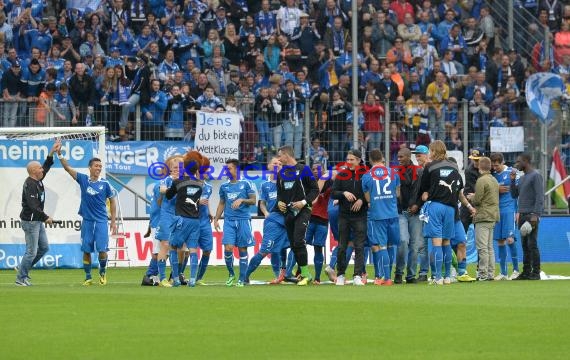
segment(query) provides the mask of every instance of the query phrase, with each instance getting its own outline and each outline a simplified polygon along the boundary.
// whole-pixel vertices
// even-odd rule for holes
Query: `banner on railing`
[[[516,152],[524,152],[524,129],[521,125],[521,127],[490,127],[490,142],[491,152],[499,152],[503,153]]]
[[[76,9],[82,12],[84,12],[89,11],[87,10],[93,11],[98,9],[102,2],[102,0],[67,0],[67,5],[65,6],[69,9]]]
[[[197,114],[197,122],[195,140],[195,149],[209,158],[211,166],[214,166],[214,176],[218,176],[225,165],[227,160],[232,159],[239,159],[239,143],[241,128],[240,122],[242,117],[238,114],[230,113],[221,113],[203,112],[199,111]]]

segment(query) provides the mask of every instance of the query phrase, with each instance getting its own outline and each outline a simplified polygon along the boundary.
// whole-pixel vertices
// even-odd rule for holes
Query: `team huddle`
[[[354,251],[353,285],[360,286],[368,284],[367,259],[369,253],[374,267],[374,285],[386,286],[402,283],[426,282],[431,271],[430,284],[443,285],[459,282],[498,280],[540,280],[540,256],[537,245],[538,223],[544,206],[542,177],[530,164],[530,156],[523,154],[518,157],[514,169],[506,166],[501,153],[492,153],[489,159],[478,149],[472,151],[464,181],[453,158],[448,158],[445,143],[435,140],[429,147],[420,145],[413,152],[418,165],[413,167],[411,150],[404,148],[398,152],[398,168],[387,166],[382,152],[376,148],[367,154],[371,166],[363,172],[363,154],[357,149],[349,150],[343,164],[321,177],[322,164],[313,164],[310,173],[296,162],[292,146],[283,146],[267,165],[274,173],[261,185],[259,208],[264,217],[263,239],[258,252],[249,261],[248,248],[254,245],[251,223],[251,207],[256,205],[256,189],[248,180],[238,178],[239,160],[228,160],[226,166],[230,179],[221,185],[215,215],[211,215],[209,202],[213,189],[207,180],[210,161],[197,151],[171,157],[166,161],[170,174],[154,185],[149,228],[146,235],[153,238],[153,255],[141,285],[170,287],[203,285],[213,245],[213,228],[223,231],[224,260],[228,271],[227,286],[242,287],[250,283],[252,274],[269,254],[274,277],[269,283],[293,282],[300,286],[320,284],[324,263],[324,249],[329,230],[338,242],[324,271],[331,282],[341,286],[347,283],[347,267]],[[63,167],[81,187],[81,199],[79,213],[82,217],[81,237],[86,286],[93,285],[91,253],[98,252],[100,284],[107,285],[106,267],[109,238],[107,200],[111,216],[110,233],[116,233],[116,193],[108,182],[101,178],[102,162],[96,158],[89,160],[89,175],[79,173],[70,167],[62,154],[59,140],[54,145],[43,165],[33,161],[28,164],[28,175],[22,192],[22,227],[26,236],[26,252],[18,270],[16,286],[31,286],[29,271],[49,249],[44,224],[54,220],[44,212],[45,193],[42,181],[53,163],[53,154],[57,153]],[[473,222],[478,260],[477,278],[467,273],[466,230]],[[516,238],[522,241],[524,268],[519,274]],[[309,271],[307,245],[314,247],[314,275]],[[500,273],[495,277],[494,240],[498,245]],[[239,255],[239,275],[234,272],[234,247]],[[509,277],[507,263],[507,247],[511,254],[513,270]],[[171,268],[170,278],[166,277],[167,259]],[[183,276],[189,263],[189,278]],[[223,230],[218,224],[223,214]],[[180,174],[181,162],[185,173]]]

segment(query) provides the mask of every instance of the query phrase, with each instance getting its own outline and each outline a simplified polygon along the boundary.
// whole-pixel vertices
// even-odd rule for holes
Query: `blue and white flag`
[[[551,103],[561,97],[565,91],[564,82],[560,76],[552,73],[541,72],[531,75],[526,82],[526,99],[530,110],[538,117],[540,121],[547,124],[551,122],[553,118],[553,113]]]
[[[94,11],[98,9],[102,2],[102,0],[67,0],[67,6],[65,6],[69,9],[76,9],[83,13],[86,12],[90,12]]]

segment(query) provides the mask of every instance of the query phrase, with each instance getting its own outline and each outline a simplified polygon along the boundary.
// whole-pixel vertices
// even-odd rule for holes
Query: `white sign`
[[[490,127],[490,140],[491,152],[499,152],[503,153],[516,152],[524,152],[524,127]]]
[[[240,120],[240,115],[232,113],[224,113],[202,112],[200,110],[197,114],[197,122],[195,140],[195,150],[208,157],[212,166],[214,167],[214,176],[218,176],[224,167],[227,160],[234,158],[239,159]]]

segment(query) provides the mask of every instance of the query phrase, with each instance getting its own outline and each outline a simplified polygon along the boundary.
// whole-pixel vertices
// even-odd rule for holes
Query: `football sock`
[[[197,280],[198,280],[202,279],[207,269],[208,263],[209,263],[210,255],[206,255],[202,254],[199,264],[198,269]]]
[[[246,274],[246,278],[250,278],[249,277],[258,267],[263,259],[264,256],[260,253],[258,251],[251,259],[247,268]]]
[[[166,278],[165,272],[166,274],[166,260],[157,260],[157,265],[159,277],[160,282]]]
[[[101,276],[105,275],[106,271],[107,262],[108,260],[106,256],[104,259],[99,258],[99,273]]]
[[[285,248],[281,250],[279,254],[280,254],[280,265],[281,269],[286,269],[287,257],[287,248]]]
[[[390,268],[391,270],[393,268],[393,264],[396,258],[397,246],[396,246],[390,245],[392,246],[388,246],[387,250],[388,252],[390,264]]]
[[[380,255],[380,250],[376,251],[373,251],[372,254],[374,269],[375,278],[381,278],[380,260],[381,254]]]
[[[287,259],[286,272],[286,277],[291,277],[293,276],[292,271],[293,273],[293,269],[296,263],[296,260],[293,251],[289,251]]]
[[[507,275],[507,260],[506,262],[507,256],[507,252],[506,245],[504,244],[499,244],[498,247],[499,258],[500,270],[501,275]]]
[[[191,253],[189,254],[190,268],[190,279],[193,281],[195,281],[197,276],[198,264],[198,254],[196,253]]]
[[[239,279],[240,281],[245,282],[248,265],[248,254],[247,250],[243,251],[239,251],[239,271],[240,271],[239,275]]]
[[[322,270],[323,264],[324,262],[323,247],[319,246],[314,246],[315,255],[314,256],[315,277],[315,280],[320,281],[320,277]]]
[[[149,263],[146,274],[148,277],[153,276],[158,274],[157,260],[155,257],[151,257],[150,263]]]
[[[303,266],[300,266],[301,276],[304,278],[311,278],[309,270],[307,265]]]
[[[389,254],[387,249],[382,249],[378,252],[380,252],[380,261],[383,273],[382,276],[385,279],[383,280],[387,280],[391,279],[391,270]]]
[[[432,249],[434,262],[432,270],[432,274],[434,274],[436,280],[438,280],[442,278],[442,273],[443,257],[442,246],[436,246],[434,245]]]
[[[443,245],[442,249],[443,251],[443,258],[445,270],[444,277],[450,277],[451,266],[452,262],[453,255],[452,254],[453,252],[450,245],[449,244],[447,245]]]
[[[179,274],[184,274],[186,266],[187,266],[189,259],[188,253],[187,255],[186,252],[183,258],[182,263],[179,263]]]
[[[331,268],[335,269],[337,261],[338,251],[339,247],[337,245],[333,250],[331,254],[329,265]]]
[[[519,271],[518,251],[517,245],[516,242],[511,243],[513,244],[508,244],[508,245],[511,255],[513,267],[513,271]]]
[[[230,276],[235,276],[235,273],[233,268],[233,264],[234,260],[233,251],[224,251],[224,257],[226,266],[228,270]]]
[[[466,266],[467,268],[467,262],[465,258],[459,261],[458,262],[458,273],[459,275],[463,275],[467,273]]]
[[[90,279],[92,278],[91,271],[91,262],[88,262],[84,260],[83,263],[83,267],[86,275],[86,279]]]
[[[272,269],[275,276],[276,277],[278,277],[280,272],[280,253],[274,252],[276,253],[271,253],[270,258]],[[253,257],[252,260],[253,262]],[[251,266],[251,261],[250,264]]]
[[[170,253],[171,272],[171,276],[174,281],[179,281],[179,264],[177,250],[170,250],[169,255]]]

